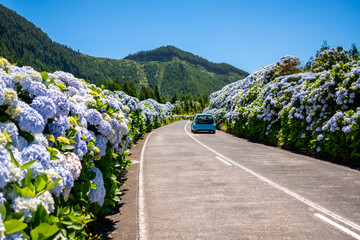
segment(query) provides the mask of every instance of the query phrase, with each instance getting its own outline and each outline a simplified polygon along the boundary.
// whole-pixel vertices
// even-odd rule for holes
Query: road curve
[[[190,134],[190,121],[180,121],[155,130],[146,140],[141,156],[139,179],[139,239],[287,239],[360,239],[360,173],[354,170],[276,148],[250,142],[219,131],[215,134]]]

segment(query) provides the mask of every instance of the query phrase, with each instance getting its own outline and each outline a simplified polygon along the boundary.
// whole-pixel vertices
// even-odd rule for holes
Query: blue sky
[[[305,63],[321,46],[326,39],[331,47],[342,46],[348,50],[353,42],[360,50],[360,0],[345,0],[341,1],[325,0],[299,1],[291,0],[283,1],[201,0],[175,0],[169,1],[155,0],[151,1],[139,0],[105,0],[101,1],[83,0],[0,0],[1,4],[15,11],[40,28],[53,40],[89,55],[119,59],[142,50],[149,50],[166,45],[173,45],[183,50],[188,51],[214,62],[225,62],[247,71],[252,72],[261,67],[273,63],[285,55],[292,55],[298,57]]]

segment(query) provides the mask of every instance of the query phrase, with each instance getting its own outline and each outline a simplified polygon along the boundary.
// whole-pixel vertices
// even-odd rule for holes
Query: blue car
[[[211,133],[215,134],[216,130],[216,124],[213,115],[209,114],[196,114],[192,122],[191,127],[191,132],[194,133],[201,131],[207,131]]]

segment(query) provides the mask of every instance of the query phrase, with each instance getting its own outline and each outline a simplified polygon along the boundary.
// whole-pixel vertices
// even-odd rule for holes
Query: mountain
[[[161,47],[151,51],[143,51],[136,54],[130,55],[123,59],[114,59],[95,57],[83,54],[68,47],[52,41],[42,30],[15,12],[7,8],[0,4],[0,56],[7,58],[11,62],[20,65],[29,65],[40,71],[52,72],[58,70],[69,72],[80,78],[84,78],[89,82],[99,85],[111,82],[121,83],[133,81],[139,90],[141,85],[147,85],[154,89],[156,84],[160,90],[161,94],[169,99],[173,94],[182,95],[187,94],[198,96],[203,93],[209,94],[236,80],[246,77],[249,73],[224,63],[219,64],[210,62],[200,57],[184,51],[172,46]]]
[[[231,75],[239,77],[240,76],[246,76],[250,74],[242,70],[236,68],[228,64],[224,63],[213,63],[205,59],[191,53],[183,51],[173,46],[164,46],[166,47],[161,47],[154,50],[148,51],[142,51],[138,53],[125,57],[124,59],[133,60],[139,62],[152,62],[150,61],[167,62],[172,61],[175,57],[186,62],[202,67],[208,71],[219,74],[227,75]]]

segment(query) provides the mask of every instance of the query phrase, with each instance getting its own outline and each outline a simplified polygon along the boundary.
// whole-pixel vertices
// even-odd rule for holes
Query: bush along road
[[[277,145],[284,145],[316,156],[333,160],[356,167],[360,167],[360,119],[360,60],[359,55],[354,55],[338,46],[338,48],[321,51],[306,70],[301,70],[296,67],[300,62],[297,58],[289,56],[284,57],[278,62],[262,68],[250,75],[244,79],[226,86],[221,90],[210,95],[210,106],[203,112],[215,114],[218,123],[227,131],[234,134],[260,140]]]
[[[0,239],[97,239],[97,220],[103,217],[115,203],[120,201],[119,179],[121,179],[130,163],[126,158],[129,146],[136,141],[147,131],[182,118],[182,116],[172,116],[172,104],[160,104],[152,99],[142,101],[120,92],[113,92],[95,86],[64,72],[40,73],[29,67],[19,67],[9,64],[6,59],[0,59]]]

